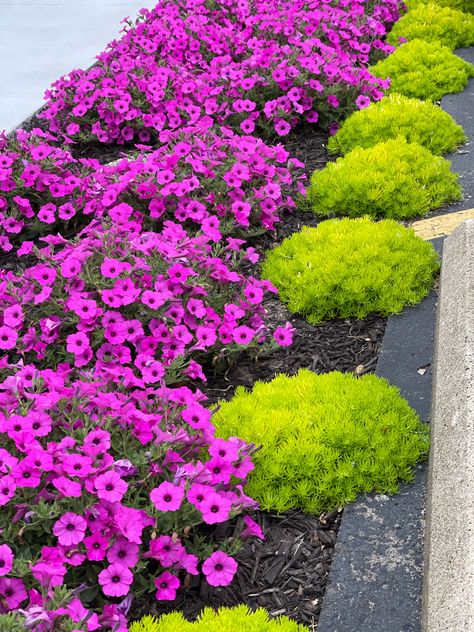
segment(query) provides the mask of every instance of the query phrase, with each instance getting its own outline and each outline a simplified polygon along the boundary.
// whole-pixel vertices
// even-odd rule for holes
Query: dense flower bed
[[[202,536],[202,525],[214,525],[255,507],[256,503],[245,495],[241,487],[252,468],[251,447],[239,440],[215,439],[210,412],[202,406],[203,395],[186,388],[124,389],[88,373],[76,379],[70,367],[39,371],[31,364],[20,368],[9,367],[12,374],[0,384],[0,494],[2,543],[0,547],[0,602],[2,611],[24,608],[26,619],[36,631],[58,629],[64,615],[72,619],[80,630],[94,630],[103,626],[126,631],[126,603],[114,603],[113,599],[155,592],[157,600],[173,600],[182,580],[202,573],[209,585],[229,585],[238,566],[230,553],[237,550],[241,538],[263,535],[248,514],[243,520],[239,536],[216,544]],[[107,604],[100,616],[86,610],[81,601]]]
[[[13,249],[13,242],[19,238],[56,229],[61,225],[61,230],[66,231],[84,203],[84,183],[83,176],[87,171],[87,161],[76,161],[68,151],[61,147],[54,136],[37,129],[30,133],[20,129],[15,132],[12,138],[7,139],[5,134],[0,134],[0,250],[9,251]]]
[[[122,38],[111,43],[91,69],[74,71],[55,82],[46,94],[48,102],[42,116],[54,133],[60,131],[71,138],[112,143],[147,142],[157,135],[164,141],[168,132],[177,129],[190,122],[206,128],[225,121],[246,133],[252,133],[257,126],[271,133],[284,136],[300,121],[333,123],[355,106],[362,107],[371,101],[380,99],[387,82],[374,77],[367,68],[372,53],[386,53],[394,50],[381,39],[399,16],[400,0],[382,0],[368,4],[362,0],[345,0],[334,5],[326,0],[315,0],[309,6],[301,0],[250,2],[243,0],[205,2],[192,0],[164,0],[152,11],[143,10],[137,23],[126,27]]]
[[[214,241],[219,242],[224,234],[235,233],[237,228],[273,230],[283,211],[295,207],[293,196],[305,193],[303,163],[289,156],[282,146],[269,146],[253,136],[236,136],[226,129],[220,132],[197,135],[193,129],[179,134],[158,150],[137,156],[134,160],[124,159],[115,164],[100,168],[89,178],[85,208],[85,212],[96,217],[108,214],[108,209],[119,202],[125,202],[133,206],[145,229],[156,228],[166,219],[173,219],[195,230],[199,229]]]
[[[241,346],[261,345],[268,333],[263,321],[264,311],[262,304],[265,292],[275,290],[271,284],[236,272],[233,265],[243,257],[257,258],[252,249],[240,251],[241,241],[229,238],[219,257],[212,250],[212,236],[190,237],[179,223],[167,222],[160,233],[142,233],[131,217],[133,209],[124,202],[108,210],[114,224],[110,228],[98,223],[89,226],[77,243],[51,237],[48,242],[62,245],[57,253],[51,245],[39,252],[40,262],[24,270],[17,276],[10,272],[0,272],[0,351],[18,359],[30,359],[48,368],[54,368],[61,362],[68,361],[78,368],[92,368],[118,382],[139,386],[158,383],[164,378],[169,384],[184,379],[206,379],[198,360],[209,355],[216,361]],[[287,330],[282,339],[279,327],[273,337],[285,344],[291,344],[291,331]]]
[[[11,250],[22,241],[59,230],[63,234],[106,215],[122,201],[132,205],[134,218],[145,230],[161,228],[165,219],[177,220],[196,232],[200,230],[215,242],[238,229],[273,230],[283,211],[295,207],[293,197],[298,193],[304,194],[302,163],[292,157],[280,146],[273,147],[252,136],[236,136],[226,128],[214,133],[198,134],[198,130],[191,128],[177,134],[158,150],[146,153],[138,153],[134,159],[124,159],[115,164],[102,166],[97,160],[75,160],[69,152],[58,147],[55,137],[36,129],[31,134],[19,129],[14,138],[0,141],[0,250]],[[32,246],[25,244],[23,251]]]
[[[334,127],[349,112],[380,99],[389,81],[372,75],[367,65],[393,50],[383,39],[404,5],[400,0],[267,0],[164,0],[152,11],[142,10],[140,20],[126,25],[122,38],[110,44],[90,70],[75,70],[52,85],[41,119],[48,131],[18,132],[14,139],[0,139],[0,249],[37,258],[20,273],[0,271],[0,531],[0,612],[22,617],[19,626],[39,632],[84,632],[99,629],[127,630],[127,612],[133,596],[155,593],[158,600],[169,600],[197,574],[214,586],[230,584],[238,566],[232,555],[243,537],[264,537],[248,514],[241,517],[231,540],[217,541],[214,526],[258,506],[244,491],[255,447],[237,438],[216,439],[210,412],[196,383],[206,379],[203,362],[216,363],[244,348],[257,351],[271,344],[290,345],[293,336],[290,324],[270,332],[265,324],[264,296],[276,288],[247,272],[259,255],[242,240],[242,231],[272,230],[297,193],[304,193],[301,165],[280,146],[271,147],[249,134],[285,136],[301,121]],[[105,167],[94,160],[78,160],[56,140],[135,145],[140,154]],[[18,619],[1,622],[17,630]],[[37,248],[39,234],[46,246]],[[81,230],[72,242],[69,233]]]

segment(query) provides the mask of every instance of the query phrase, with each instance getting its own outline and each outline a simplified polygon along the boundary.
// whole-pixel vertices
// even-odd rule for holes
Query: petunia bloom
[[[213,586],[226,586],[231,583],[238,568],[238,565],[235,559],[221,551],[216,551],[208,558],[203,562],[202,569],[208,583]]]
[[[97,491],[97,495],[101,500],[105,500],[111,502],[120,502],[128,489],[128,484],[123,480],[117,472],[112,470],[100,475],[94,480],[94,487]]]
[[[65,546],[74,546],[80,543],[84,539],[85,531],[87,527],[86,521],[80,516],[71,512],[66,512],[54,525],[53,530],[53,534],[57,536],[59,543]]]
[[[156,578],[154,583],[157,589],[156,596],[157,600],[168,601],[174,600],[176,596],[176,592],[180,585],[180,582],[178,578],[167,571]]]
[[[2,544],[0,547],[0,576],[7,575],[11,570],[13,566],[13,561],[14,557],[11,549],[7,544]]]
[[[175,511],[180,508],[184,495],[184,489],[169,482],[165,481],[155,488],[150,492],[150,499],[158,511]]]
[[[108,596],[115,597],[125,596],[129,592],[131,584],[133,583],[133,573],[126,567],[116,563],[114,563],[101,571],[98,576],[98,580],[102,588],[103,593]]]

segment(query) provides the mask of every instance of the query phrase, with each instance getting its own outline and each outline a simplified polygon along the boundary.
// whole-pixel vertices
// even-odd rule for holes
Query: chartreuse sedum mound
[[[452,53],[449,48],[438,43],[415,39],[402,45],[387,57],[371,67],[371,72],[379,78],[391,80],[389,92],[402,94],[409,97],[438,101],[446,94],[462,91],[468,83],[469,78],[474,76],[474,66]]]
[[[366,108],[355,112],[345,119],[336,134],[329,139],[328,148],[333,153],[346,154],[356,148],[369,148],[379,143],[401,137],[409,143],[417,143],[436,155],[450,153],[467,140],[462,127],[446,112],[432,102],[409,98],[398,94],[392,94]]]
[[[424,4],[435,4],[441,7],[447,7],[469,13],[474,13],[474,0],[435,0],[431,2],[428,0],[405,0],[405,3],[410,11]]]
[[[460,199],[462,194],[458,182],[459,176],[451,171],[451,164],[443,157],[435,156],[427,149],[415,143],[407,143],[403,136],[365,148],[357,148],[312,175],[304,204],[311,208],[317,215],[324,216],[342,215],[352,217],[367,216],[404,220],[424,215],[429,211]]]
[[[272,282],[278,289],[280,298],[292,312],[302,315],[313,325],[335,318],[364,317],[371,313],[386,315],[398,313],[406,306],[415,304],[425,297],[432,286],[439,268],[438,256],[431,243],[424,241],[415,235],[414,231],[392,220],[372,221],[368,217],[355,219],[329,220],[320,223],[316,228],[304,227],[302,231],[294,234],[268,253],[262,267],[262,276]]]
[[[388,42],[395,46],[399,45],[400,41],[419,39],[429,42],[436,42],[452,49],[463,47],[468,47],[474,44],[474,15],[446,7],[441,7],[432,1],[428,4],[422,4],[410,11],[396,23],[387,38]]]
[[[262,509],[272,511],[299,509],[313,513],[329,510],[354,500],[358,493],[374,491],[392,493],[398,491],[399,481],[412,481],[414,464],[427,456],[429,445],[428,429],[401,396],[399,390],[382,378],[368,374],[358,378],[353,375],[336,372],[319,375],[301,369],[296,376],[279,375],[269,383],[257,382],[251,392],[239,387],[230,402],[223,402],[213,418],[218,436],[226,438],[236,436],[262,447],[254,456],[255,468],[250,475],[246,493],[260,502]]]
[[[188,622],[179,611],[156,618],[148,616],[130,625],[130,632],[309,632],[305,626],[300,625],[286,617],[278,617],[270,620],[267,612],[261,608],[252,613],[245,604],[232,608],[221,608],[216,611],[210,608],[204,609],[195,622]]]

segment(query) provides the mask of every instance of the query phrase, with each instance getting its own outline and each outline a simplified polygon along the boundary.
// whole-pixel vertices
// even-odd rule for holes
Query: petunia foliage
[[[225,123],[238,132],[251,133],[256,129],[266,135],[286,136],[300,120],[329,126],[353,109],[358,97],[376,100],[382,97],[385,82],[373,76],[368,69],[370,54],[385,55],[393,49],[383,37],[399,16],[403,3],[398,0],[380,0],[368,3],[363,0],[346,0],[336,3],[319,0],[307,5],[295,0],[255,3],[238,0],[216,0],[206,3],[189,0],[165,0],[149,11],[144,9],[136,22],[127,24],[121,38],[112,42],[98,57],[98,63],[86,70],[75,70],[56,81],[46,93],[47,104],[40,116],[51,132],[60,132],[74,140],[124,144],[135,142],[166,141],[168,134],[191,123],[207,131],[216,123]]]
[[[253,467],[252,448],[239,439],[226,441],[215,438],[210,411],[203,406],[204,395],[185,387],[132,389],[89,374],[78,375],[63,365],[60,370],[37,370],[32,364],[20,367],[9,366],[11,375],[0,383],[0,527],[2,534],[0,549],[0,593],[4,611],[22,609],[23,616],[30,618],[41,613],[52,626],[43,629],[60,630],[64,615],[81,625],[87,620],[100,628],[113,613],[117,624],[126,621],[112,600],[137,595],[154,595],[158,601],[172,601],[186,576],[201,574],[210,586],[229,585],[239,565],[231,555],[238,549],[240,538],[222,539],[211,536],[216,525],[258,506],[243,491],[246,477]],[[264,536],[248,514],[240,528],[241,537]],[[69,595],[69,600],[57,603],[57,594]]]
[[[86,188],[85,175],[94,172],[86,160],[76,160],[67,149],[61,146],[57,138],[35,127],[30,133],[18,128],[8,139],[4,133],[0,135],[0,251],[11,251],[18,242],[59,230],[65,234],[79,224],[85,200],[84,196]]]
[[[0,270],[0,305],[3,316],[0,328],[0,355],[18,361],[34,361],[40,367],[53,369],[64,361],[83,369],[94,369],[110,379],[135,385],[158,384],[163,380],[169,384],[188,379],[205,379],[200,362],[204,358],[222,359],[240,348],[259,347],[266,337],[263,301],[266,292],[275,290],[268,281],[259,280],[236,271],[236,264],[248,254],[231,243],[215,252],[210,236],[190,237],[180,224],[168,222],[160,233],[140,232],[139,224],[130,219],[132,210],[128,204],[122,203],[109,210],[113,225],[95,223],[76,241],[52,240],[62,246],[56,253],[52,244],[37,253],[39,261],[16,274]]]

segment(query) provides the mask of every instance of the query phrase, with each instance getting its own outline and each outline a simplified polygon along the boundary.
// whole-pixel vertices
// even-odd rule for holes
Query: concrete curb
[[[422,632],[474,632],[474,220],[467,220],[444,243],[436,342],[432,424],[432,443],[429,466],[422,624]]]

